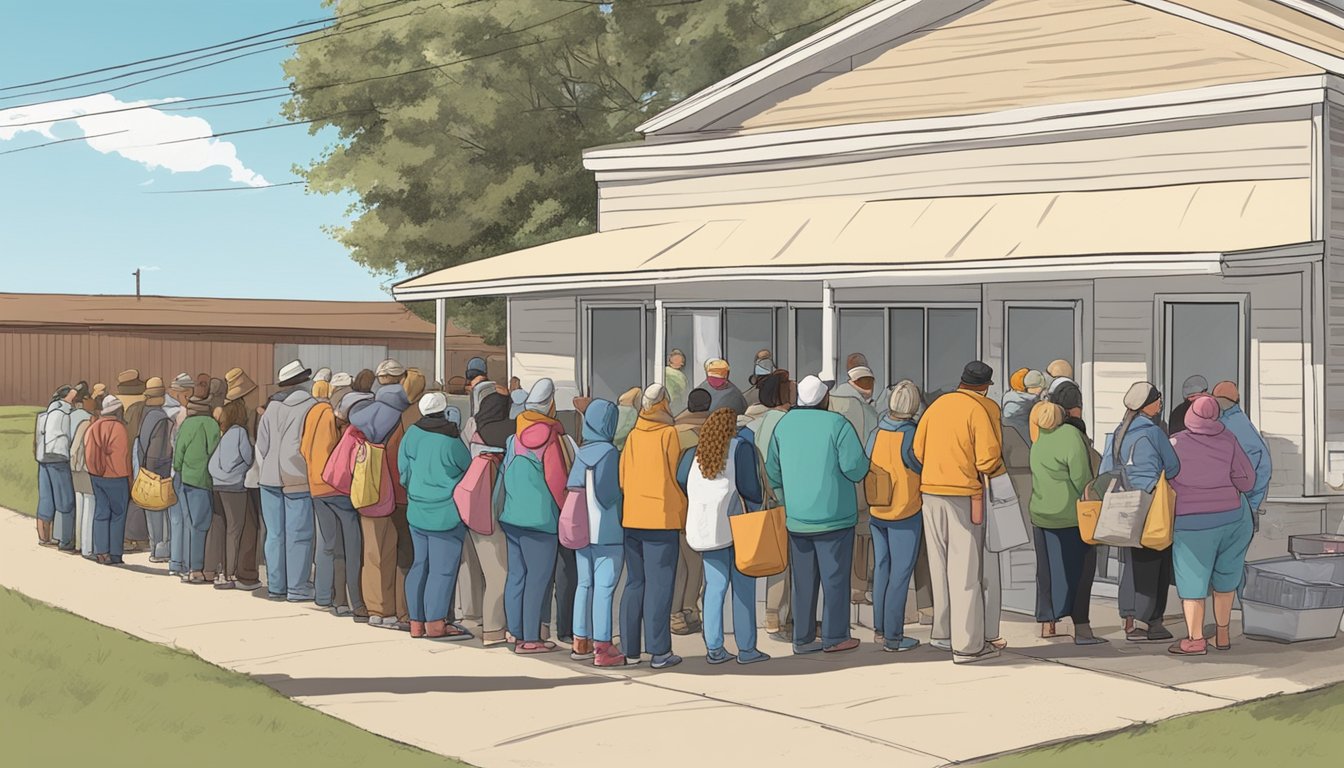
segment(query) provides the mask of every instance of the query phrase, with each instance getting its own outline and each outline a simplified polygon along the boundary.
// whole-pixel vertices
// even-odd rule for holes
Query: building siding
[[[522,386],[529,390],[539,378],[551,378],[555,384],[557,409],[571,411],[573,398],[578,394],[579,334],[578,301],[575,296],[545,297],[514,297],[510,299],[510,374],[519,378]]]

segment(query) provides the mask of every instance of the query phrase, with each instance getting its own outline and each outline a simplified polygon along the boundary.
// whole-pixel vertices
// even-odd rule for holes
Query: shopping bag
[[[143,509],[154,511],[162,511],[174,505],[177,501],[171,478],[161,476],[142,467],[138,470],[131,491],[132,500]]]
[[[380,490],[384,474],[385,454],[385,446],[366,442],[359,445],[356,453],[352,476],[350,496],[352,505],[359,510],[377,505],[380,499]]]
[[[1006,473],[984,480],[983,486],[986,492],[985,523],[986,547],[992,552],[1003,552],[1027,544],[1030,540],[1023,518],[1021,507],[1010,478]]]
[[[343,433],[322,471],[322,480],[341,494],[350,495],[355,461],[358,454],[359,446],[368,441],[356,427],[350,426]]]
[[[1141,536],[1141,544],[1145,548],[1161,551],[1170,547],[1173,541],[1176,495],[1166,476],[1164,471],[1154,489],[1150,505]]]
[[[454,490],[453,497],[463,523],[473,532],[485,536],[493,535],[495,516],[493,501],[495,481],[501,454],[494,453],[483,453],[473,458],[464,476]]]
[[[1127,488],[1122,478],[1118,478],[1108,489],[1103,500],[1093,538],[1099,543],[1119,547],[1137,548],[1142,546],[1142,534],[1153,495],[1145,491]]]
[[[1076,504],[1080,536],[1084,543],[1090,545],[1096,545],[1095,533],[1103,502],[1095,500],[1079,500]]]
[[[560,544],[568,549],[575,550],[582,549],[590,544],[589,514],[586,488],[570,488],[568,492],[558,520],[558,532]]]
[[[758,460],[758,474],[762,479],[762,486],[764,490],[763,509],[733,514],[728,518],[732,535],[736,566],[739,571],[748,577],[766,577],[781,574],[788,567],[788,539],[785,508],[779,505],[761,465]]]

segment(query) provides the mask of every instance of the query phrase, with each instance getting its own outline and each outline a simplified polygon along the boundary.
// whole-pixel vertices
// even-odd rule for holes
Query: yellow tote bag
[[[773,576],[782,573],[788,566],[788,537],[786,523],[785,508],[779,505],[762,467],[758,461],[758,472],[764,491],[763,510],[733,514],[728,517],[733,540],[735,563],[739,571],[749,577]]]
[[[1173,539],[1176,495],[1166,476],[1164,471],[1154,489],[1151,503],[1141,536],[1141,544],[1145,548],[1161,551],[1171,547]]]
[[[350,496],[352,505],[358,510],[376,505],[380,499],[381,483],[385,458],[385,446],[365,442],[357,449],[353,471]]]
[[[147,510],[156,511],[165,510],[177,502],[171,478],[160,476],[142,467],[138,471],[131,489],[132,500],[140,507]]]

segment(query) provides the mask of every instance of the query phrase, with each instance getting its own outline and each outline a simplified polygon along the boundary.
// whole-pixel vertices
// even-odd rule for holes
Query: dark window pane
[[[641,310],[637,308],[595,308],[590,311],[589,347],[590,361],[590,389],[592,396],[614,401],[623,392],[642,383],[643,371],[642,339],[640,324]]]
[[[769,308],[749,308],[745,309],[729,309],[725,310],[726,354],[725,358],[730,364],[732,381],[745,391],[750,385],[750,377],[754,371],[756,353],[763,348],[774,354],[774,310]]]
[[[790,369],[794,380],[799,380],[808,375],[815,375],[820,372],[822,363],[822,311],[818,308],[800,308],[795,310],[795,324],[797,359],[794,368]]]
[[[960,376],[965,364],[979,357],[978,329],[979,324],[978,311],[974,309],[928,309],[927,351],[927,388],[926,401],[930,402],[943,393],[955,390],[960,381]],[[998,379],[1003,379],[996,371]]]
[[[925,346],[924,309],[903,307],[890,309],[889,345],[890,349],[890,383],[894,384],[904,379],[912,380],[920,389],[922,393],[925,389],[924,352]]]
[[[1168,335],[1171,345],[1167,358],[1167,396],[1165,400],[1168,412],[1182,401],[1182,386],[1186,378],[1200,374],[1206,378],[1211,389],[1218,382],[1225,380],[1236,382],[1243,395],[1247,394],[1239,364],[1241,336],[1239,305],[1234,303],[1176,303],[1168,305]]]
[[[1074,366],[1075,338],[1076,323],[1073,308],[1010,307],[1008,311],[1008,347],[1007,351],[1008,369],[1001,377],[1004,385],[1013,371],[1023,368],[1044,372],[1050,363],[1058,359],[1064,359]]]
[[[847,359],[850,354],[859,353],[865,356],[876,377],[875,392],[880,392],[887,386],[886,375],[885,311],[881,309],[843,309],[838,312],[839,325],[836,368],[837,381],[847,380]]]

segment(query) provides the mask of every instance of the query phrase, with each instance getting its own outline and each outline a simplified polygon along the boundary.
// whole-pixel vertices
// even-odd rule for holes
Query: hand
[[[984,496],[982,491],[971,496],[971,522],[975,525],[982,525],[984,522]]]
[[[573,405],[576,411],[581,414],[585,414],[587,407],[592,403],[592,398],[589,396],[581,396],[573,398]]]

